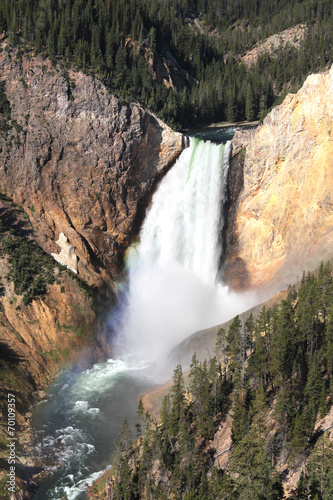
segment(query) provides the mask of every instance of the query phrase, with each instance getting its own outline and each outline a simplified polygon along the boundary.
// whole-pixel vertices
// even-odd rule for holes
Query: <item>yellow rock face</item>
[[[330,72],[310,76],[297,94],[287,96],[282,105],[274,109],[257,129],[237,132],[233,141],[233,159],[231,167],[231,176],[239,175],[232,171],[243,167],[242,188],[238,197],[233,203],[230,210],[226,274],[226,280],[236,289],[258,287],[273,282],[280,287],[300,277],[303,269],[314,268],[323,260],[333,257],[333,191],[333,67]],[[245,160],[240,162],[240,155]]]
[[[0,342],[2,346],[7,345],[20,359],[20,369],[26,372],[38,387],[41,387],[51,380],[64,362],[72,362],[77,360],[79,356],[84,356],[86,343],[90,339],[90,357],[98,356],[98,340],[92,338],[96,330],[96,315],[93,309],[92,300],[83,293],[76,281],[71,279],[64,272],[60,284],[48,285],[48,293],[40,297],[35,297],[29,305],[23,306],[21,297],[8,293],[2,298],[0,316]]]

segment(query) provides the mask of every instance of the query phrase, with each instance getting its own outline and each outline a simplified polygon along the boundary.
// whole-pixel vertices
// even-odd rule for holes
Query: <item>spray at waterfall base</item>
[[[141,230],[139,243],[131,247],[127,254],[128,286],[125,295],[125,306],[117,325],[118,334],[115,343],[115,353],[127,361],[136,363],[140,360],[153,361],[194,332],[224,322],[255,304],[254,294],[241,294],[230,293],[227,287],[218,282],[222,247],[222,233],[224,225],[224,206],[227,201],[227,182],[231,143],[219,144],[191,138],[189,147],[185,149],[173,167],[162,180],[155,194]]]

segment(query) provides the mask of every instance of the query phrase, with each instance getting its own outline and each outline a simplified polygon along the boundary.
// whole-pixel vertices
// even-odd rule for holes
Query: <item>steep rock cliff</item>
[[[78,274],[89,284],[112,283],[119,275],[125,250],[138,232],[145,208],[157,181],[182,150],[182,135],[174,132],[152,114],[142,109],[139,105],[121,106],[120,101],[111,95],[100,81],[81,73],[52,67],[50,61],[27,54],[22,57],[4,46],[5,50],[0,55],[0,77],[5,83],[6,94],[11,110],[11,120],[0,138],[0,190],[26,209],[37,235],[39,244],[49,253],[59,253],[60,249],[55,243],[62,232],[73,247],[78,260]]]
[[[297,94],[287,96],[281,105],[275,108],[257,129],[238,131],[234,137],[230,177],[230,205],[228,225],[225,279],[235,289],[264,286],[268,284],[280,288],[301,276],[302,269],[315,269],[321,260],[327,260],[333,256],[333,196],[332,192],[333,174],[333,67],[329,72],[309,76]]]
[[[0,414],[2,425],[0,429],[0,498],[8,498],[6,485],[8,468],[8,435],[5,423],[8,419],[8,410],[7,406],[8,394],[15,395],[15,435],[17,439],[16,455],[17,459],[17,498],[27,498],[19,495],[21,491],[33,492],[36,485],[29,481],[29,469],[35,465],[32,449],[32,434],[30,426],[31,415],[30,410],[31,404],[44,397],[43,387],[50,382],[63,364],[80,360],[83,366],[104,353],[106,348],[101,345],[97,317],[98,308],[102,305],[96,294],[78,280],[74,274],[56,264],[54,260],[42,252],[35,243],[34,233],[27,217],[23,210],[8,199],[1,196],[0,203],[0,381]],[[42,280],[44,266],[48,277],[42,292],[35,285]],[[33,263],[35,258],[37,262],[37,270]],[[87,340],[90,344],[87,350]]]

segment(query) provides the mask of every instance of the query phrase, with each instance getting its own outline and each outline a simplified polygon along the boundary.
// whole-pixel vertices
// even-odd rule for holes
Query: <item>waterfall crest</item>
[[[233,307],[233,295],[229,294],[227,289],[216,282],[221,251],[221,233],[223,226],[223,205],[226,199],[227,176],[231,146],[230,142],[224,145],[191,138],[189,147],[185,149],[173,167],[162,180],[154,196],[141,231],[139,243],[128,250],[127,261],[129,284],[127,299],[128,305],[121,329],[121,344],[125,340],[124,351],[135,357],[151,360],[196,331],[217,324],[230,318],[239,307]]]

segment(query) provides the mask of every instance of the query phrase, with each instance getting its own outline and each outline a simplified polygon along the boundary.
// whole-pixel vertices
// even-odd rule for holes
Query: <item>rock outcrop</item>
[[[125,250],[138,232],[147,205],[154,188],[161,175],[168,169],[182,150],[182,135],[174,132],[155,116],[138,105],[121,106],[119,100],[111,95],[100,81],[82,73],[53,67],[50,61],[28,54],[21,56],[4,45],[0,56],[0,77],[5,83],[6,94],[11,110],[11,120],[8,124],[8,130],[0,137],[0,190],[25,209],[37,233],[39,245],[49,253],[59,253],[56,243],[61,232],[68,239],[68,243],[75,248],[79,276],[89,284],[113,283],[119,276]]]
[[[238,131],[234,137],[230,177],[230,203],[227,239],[227,252],[225,266],[225,280],[236,290],[263,286],[269,284],[278,289],[300,278],[303,269],[315,269],[322,260],[329,260],[333,255],[333,85],[333,68],[328,72],[309,76],[297,94],[287,96],[281,105],[275,108],[257,129]]]
[[[60,233],[58,241],[56,242],[61,249],[60,253],[51,253],[55,260],[61,264],[67,267],[75,273],[77,273],[77,257],[75,253],[75,248],[69,244],[68,240],[64,234]]]
[[[260,56],[267,53],[272,57],[278,57],[279,49],[283,49],[287,46],[299,49],[301,43],[304,39],[307,33],[308,28],[307,28],[306,24],[298,24],[279,33],[270,36],[262,42],[259,42],[243,56],[240,59],[248,68],[255,64]]]

